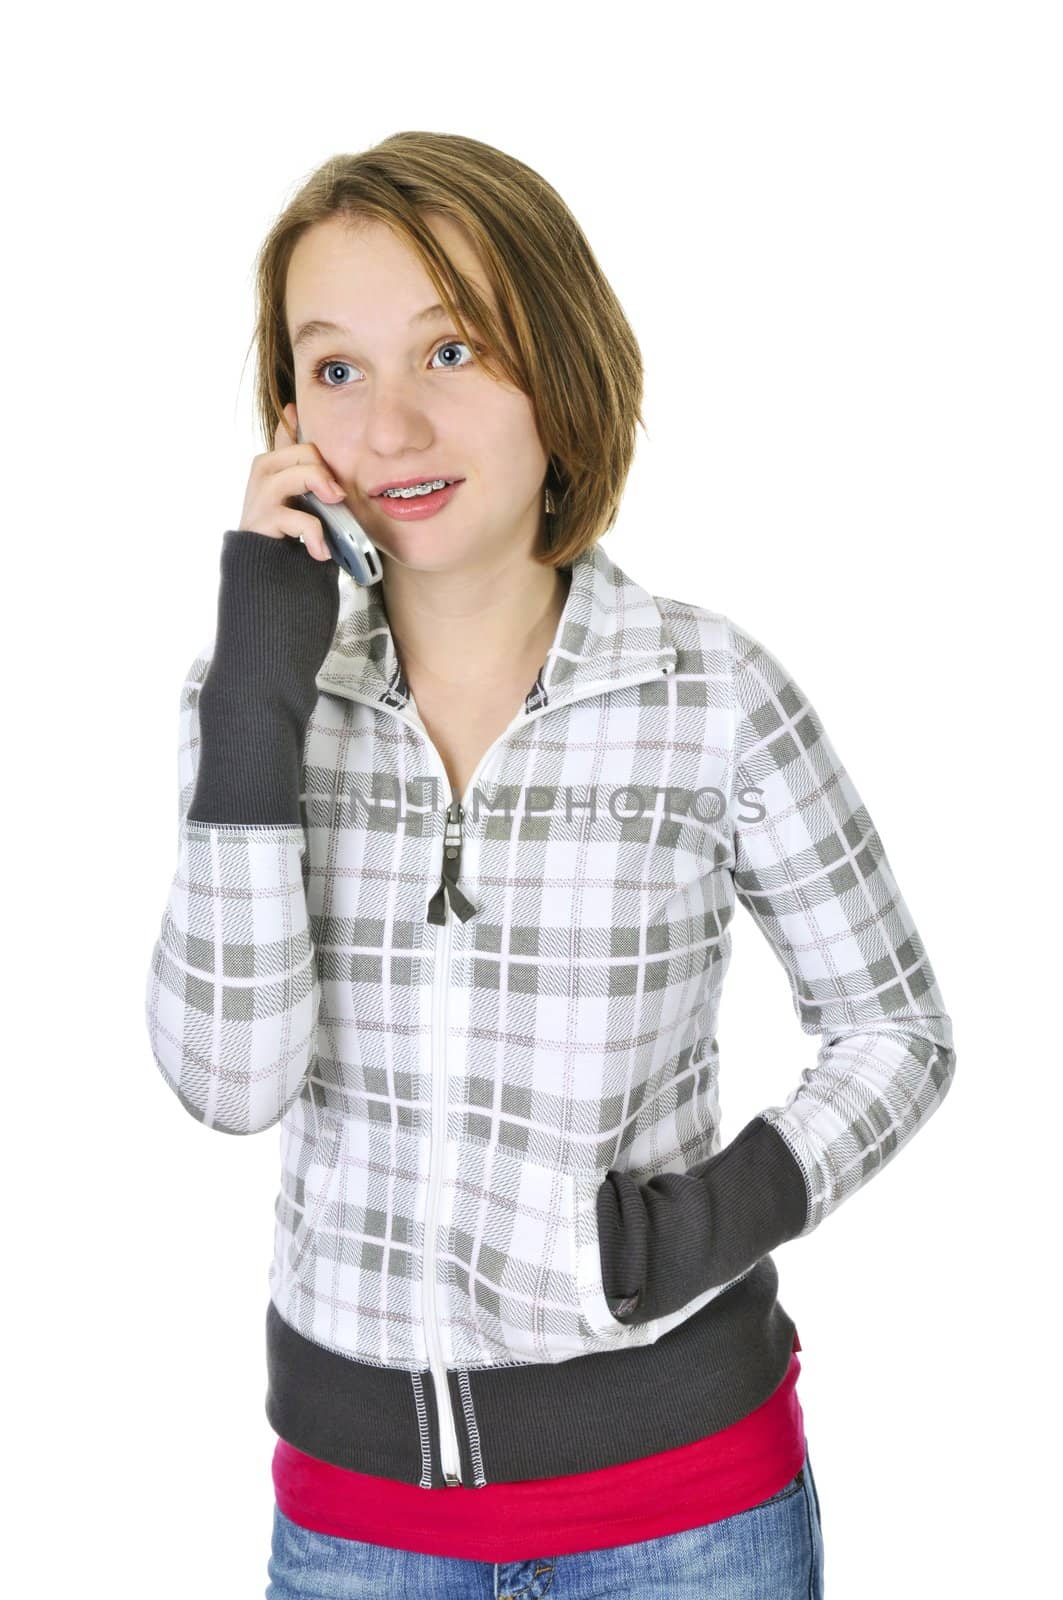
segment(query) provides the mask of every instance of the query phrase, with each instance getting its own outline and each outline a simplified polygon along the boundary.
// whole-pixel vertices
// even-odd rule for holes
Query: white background
[[[496,145],[541,171],[572,207],[635,329],[646,362],[646,424],[608,553],[651,591],[721,609],[769,645],[809,694],[873,816],[937,974],[955,1029],[957,1080],[941,1111],[892,1165],[812,1234],[777,1251],[781,1298],[803,1340],[799,1391],[820,1494],[831,1600],[1039,1592],[1056,1566],[1058,1218],[1058,665],[1061,327],[1059,9],[1032,4],[850,4],[589,6],[235,6],[35,8],[5,35],[5,670],[7,747],[4,1245],[6,1583],[10,1594],[228,1600],[264,1594],[272,1505],[264,1333],[279,1131],[243,1141],[207,1131],[184,1113],[151,1059],[142,991],[176,856],[176,715],[183,672],[214,626],[220,535],[237,524],[251,458],[263,448],[251,418],[252,259],[272,219],[320,161],[407,128],[463,133]],[[779,962],[740,910],[720,1032],[725,1139],[794,1087],[817,1046],[799,1030]]]

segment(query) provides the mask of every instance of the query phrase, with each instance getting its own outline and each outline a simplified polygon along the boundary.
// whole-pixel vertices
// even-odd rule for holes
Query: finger
[[[331,551],[326,541],[320,519],[312,514],[285,505],[281,526],[281,530],[284,535],[303,544],[307,551],[317,560],[331,559]]]
[[[298,462],[280,469],[277,475],[291,480],[292,488],[285,487],[285,497],[309,493],[313,493],[326,502],[335,503],[345,498],[346,492],[340,483],[330,475],[328,470],[320,460]]]

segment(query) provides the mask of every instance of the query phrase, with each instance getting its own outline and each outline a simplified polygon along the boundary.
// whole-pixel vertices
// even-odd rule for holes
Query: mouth
[[[429,493],[423,486],[427,484],[438,484],[442,481],[443,485],[447,487],[465,481],[455,475],[436,474],[423,478],[412,478],[379,485],[369,492],[369,498],[379,498],[387,494],[389,498],[415,498],[416,496],[399,496],[388,491],[402,491],[419,490],[423,494]]]
[[[422,520],[433,516],[451,501],[464,480],[458,479],[439,487],[428,490],[419,490],[411,486],[404,494],[390,495],[383,493],[377,495],[381,511],[388,518],[398,521]],[[435,483],[439,480],[429,480]]]

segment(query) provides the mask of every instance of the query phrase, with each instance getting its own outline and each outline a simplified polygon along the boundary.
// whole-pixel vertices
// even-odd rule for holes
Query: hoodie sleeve
[[[952,1084],[955,1067],[952,1028],[933,970],[867,810],[808,699],[778,659],[726,618],[729,632],[734,723],[733,780],[730,801],[735,895],[770,943],[786,972],[800,1029],[819,1040],[818,1053],[782,1104],[762,1109],[721,1151],[684,1172],[660,1174],[640,1185],[627,1173],[609,1170],[597,1196],[604,1293],[616,1320],[633,1326],[670,1313],[710,1288],[731,1282],[783,1242],[809,1234],[891,1160],[938,1108]]]
[[[209,1127],[236,1135],[262,1131],[276,1123],[299,1092],[313,1059],[320,994],[306,893],[308,858],[301,794],[303,745],[317,694],[315,679],[334,635],[339,609],[338,566],[317,561],[300,542],[238,529],[224,533],[215,640],[192,663],[181,693],[179,720],[178,860],[145,984],[145,1018],[156,1064],[187,1112]]]

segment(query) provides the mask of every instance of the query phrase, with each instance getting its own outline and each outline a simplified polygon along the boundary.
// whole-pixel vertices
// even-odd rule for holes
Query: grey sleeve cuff
[[[299,824],[302,758],[307,727],[318,695],[315,679],[331,646],[339,615],[339,568],[333,560],[319,562],[298,540],[273,538],[250,530],[229,530],[224,533],[220,560],[221,574],[214,648],[198,701],[200,747],[196,785],[187,813],[188,821],[253,825]]]
[[[611,1311],[624,1325],[639,1325],[677,1310],[707,1289],[736,1278],[766,1254],[802,1231],[807,1218],[807,1192],[803,1172],[781,1136],[772,1125],[757,1115],[720,1152],[683,1173],[661,1173],[642,1185],[626,1173],[610,1169],[597,1194],[597,1217],[604,1292]]]

